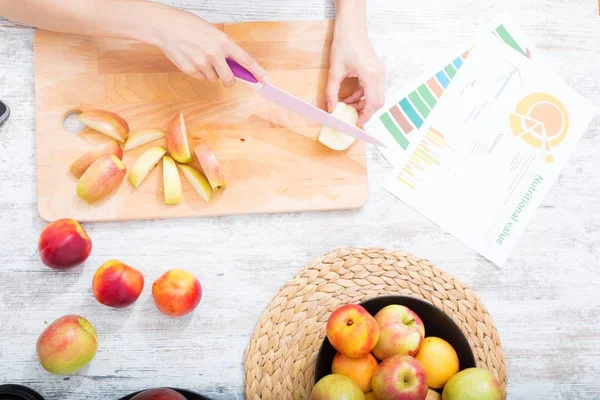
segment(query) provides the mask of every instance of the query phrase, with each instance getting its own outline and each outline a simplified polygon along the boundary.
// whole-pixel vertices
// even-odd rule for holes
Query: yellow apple
[[[173,159],[169,156],[163,156],[163,176],[164,198],[165,205],[175,205],[180,204],[182,196],[182,190],[181,183],[177,167]]]
[[[167,149],[161,146],[155,146],[145,151],[135,162],[131,170],[128,178],[134,187],[138,188],[160,161],[166,153]]]

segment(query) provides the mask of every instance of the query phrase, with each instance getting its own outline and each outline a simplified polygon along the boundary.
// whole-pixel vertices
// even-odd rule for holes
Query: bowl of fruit
[[[360,304],[349,304],[338,307],[327,320],[326,335],[317,356],[315,368],[315,385],[311,394],[311,400],[332,400],[341,398],[349,400],[457,400],[501,400],[503,396],[500,386],[490,371],[476,367],[475,358],[467,339],[455,322],[439,308],[422,300],[406,296],[383,296],[370,299]]]
[[[194,392],[188,390],[173,388],[157,388],[153,389],[149,389],[130,394],[118,400],[211,400],[209,398]]]

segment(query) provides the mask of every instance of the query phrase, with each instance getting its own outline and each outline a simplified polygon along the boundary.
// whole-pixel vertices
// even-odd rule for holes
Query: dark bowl
[[[209,398],[194,392],[187,390],[175,388],[168,388],[174,390],[185,396],[187,400],[212,400]],[[118,400],[128,400],[132,398],[134,396],[144,391],[144,390],[148,390],[150,389],[146,389],[127,395]]]
[[[18,385],[8,384],[0,385],[0,400],[45,400],[42,396],[33,390],[24,386]]]
[[[412,310],[420,317],[424,324],[426,337],[433,336],[441,338],[447,341],[453,347],[457,354],[459,359],[460,370],[476,366],[474,356],[469,344],[466,338],[460,329],[451,318],[438,308],[426,302],[416,298],[404,296],[383,296],[370,299],[360,304],[373,316],[380,310],[388,305],[397,304],[405,306]],[[316,358],[315,384],[322,378],[332,373],[331,367],[336,351],[330,343],[326,336]]]

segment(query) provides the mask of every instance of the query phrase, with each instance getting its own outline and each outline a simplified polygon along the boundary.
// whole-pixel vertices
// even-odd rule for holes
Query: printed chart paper
[[[441,99],[443,95],[467,59],[470,51],[477,39],[473,39],[471,44],[464,46],[457,55],[442,65],[428,73],[416,79],[399,92],[388,96],[389,101],[365,126],[365,130],[388,146],[379,150],[393,167],[405,161],[408,153],[416,143],[412,139],[412,135],[420,130]],[[518,28],[507,17],[491,22],[483,33],[495,38],[524,57],[536,60],[541,59],[541,55],[537,51],[524,37]]]
[[[490,36],[474,46],[433,110],[427,116],[418,130],[409,134],[412,145],[385,185],[386,189],[487,258],[498,265],[502,265],[598,109],[565,85],[541,62],[527,58]]]

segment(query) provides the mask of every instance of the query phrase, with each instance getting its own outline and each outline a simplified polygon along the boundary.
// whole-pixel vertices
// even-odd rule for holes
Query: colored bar
[[[411,160],[413,159],[409,160],[409,163],[412,167],[417,169],[421,171],[422,172],[424,172],[424,169],[417,164],[417,162],[413,161]]]
[[[526,56],[527,55],[525,52],[519,45],[506,29],[504,25],[500,25],[496,30],[497,33],[504,42],[517,51]]]
[[[452,78],[456,75],[456,70],[452,64],[448,64],[444,69],[444,70],[449,77]]]
[[[427,84],[429,88],[435,95],[438,99],[440,98],[444,91],[443,89],[435,78],[430,78],[427,82]]]
[[[406,150],[409,144],[409,142],[406,138],[394,123],[388,113],[384,113],[384,114],[380,116],[380,119],[388,131],[402,148],[402,149]]]
[[[408,134],[409,133],[413,130],[413,127],[400,110],[395,104],[389,111],[392,116],[396,121],[404,133]]]
[[[470,50],[468,50],[464,52],[461,56],[461,58],[464,60],[462,61],[466,60],[466,59],[468,56],[470,52]]]
[[[434,135],[431,135],[431,136],[427,138],[432,142],[436,142],[440,147],[447,147],[447,145],[444,141],[444,140]]]
[[[435,76],[440,84],[444,87],[442,88],[447,88],[450,82],[450,81],[444,72],[445,71],[439,71]]]
[[[422,100],[416,91],[412,91],[408,96],[408,97],[419,112],[423,118],[428,118],[426,117],[430,114],[430,110]]]
[[[424,162],[429,165],[432,165],[432,162],[420,154],[415,151],[414,155]]]
[[[443,139],[444,137],[444,135],[442,134],[434,128],[432,127],[430,127],[429,131],[433,133]]]
[[[427,138],[427,143],[428,143],[437,147],[441,149],[442,148],[442,144],[437,141],[434,137],[428,135]]]
[[[398,177],[398,179],[404,183],[404,184],[413,189],[415,189],[415,186],[403,178],[402,177]]]
[[[406,98],[403,98],[399,103],[404,112],[412,122],[415,127],[419,128],[423,125],[423,120],[419,117],[415,110],[410,104]]]
[[[430,108],[432,109],[434,105],[435,105],[437,101],[436,99],[431,92],[424,83],[417,89],[418,92],[425,101]]]
[[[423,156],[431,161],[431,162],[437,164],[435,165],[440,165],[439,161],[421,149],[420,148],[416,150],[418,152]]]
[[[458,69],[462,66],[463,62],[462,58],[458,57],[452,63],[456,69]]]
[[[414,177],[415,175],[409,170],[405,168],[404,167],[404,171],[408,174]]]

